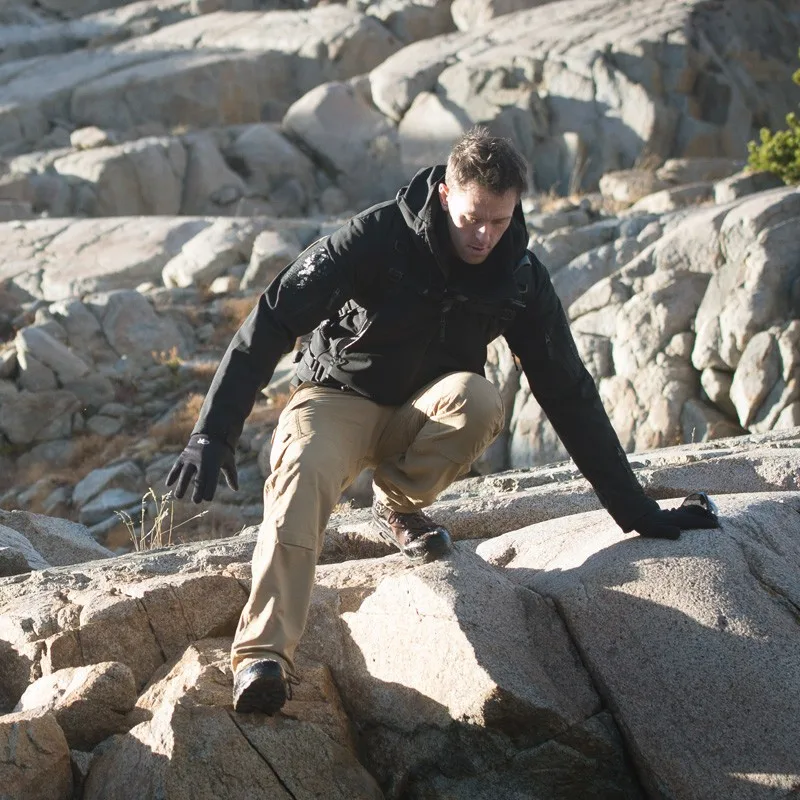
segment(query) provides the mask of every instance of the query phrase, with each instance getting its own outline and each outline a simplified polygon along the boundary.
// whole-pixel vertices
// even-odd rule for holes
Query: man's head
[[[514,209],[527,187],[527,166],[523,157],[509,140],[491,135],[485,127],[475,127],[463,135],[455,144],[448,159],[444,183],[439,184],[439,198],[447,217],[448,228],[453,246],[458,257],[467,263],[478,264],[484,262],[510,225]]]

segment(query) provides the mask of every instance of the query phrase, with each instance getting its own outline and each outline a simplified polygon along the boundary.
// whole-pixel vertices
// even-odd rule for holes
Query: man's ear
[[[447,201],[449,190],[448,186],[442,181],[438,186],[439,197],[442,209],[446,211],[448,206]]]

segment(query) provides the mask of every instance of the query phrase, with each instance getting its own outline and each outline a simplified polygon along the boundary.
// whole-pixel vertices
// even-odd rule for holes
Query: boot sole
[[[269,715],[274,715],[283,707],[287,699],[287,693],[284,680],[273,676],[265,676],[253,680],[248,686],[244,688],[234,702],[234,710],[238,713],[263,713]]]

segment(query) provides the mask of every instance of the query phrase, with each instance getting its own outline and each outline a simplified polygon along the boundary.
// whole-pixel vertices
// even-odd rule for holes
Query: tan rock
[[[357,761],[347,734],[343,735],[341,703],[330,679],[323,685],[336,706],[331,714],[341,722],[331,725],[331,715],[309,709],[309,705],[319,707],[327,701],[311,699],[313,691],[287,705],[285,715],[272,720],[261,715],[234,715],[230,710],[232,685],[228,639],[200,642],[188,648],[166,674],[156,679],[139,701],[140,709],[150,712],[150,718],[116,740],[94,761],[86,783],[84,798],[104,798],[110,793],[119,798],[231,798],[245,796],[292,798],[320,796],[335,798],[378,798],[382,796],[374,780]]]
[[[101,741],[114,734],[128,730],[130,725],[125,719],[136,703],[136,688],[133,673],[126,665],[116,662],[103,662],[83,667],[60,670],[39,679],[28,687],[14,710],[38,715],[52,712],[63,731],[70,748],[80,750],[90,750]]]
[[[63,732],[52,714],[35,716],[25,713],[0,716],[0,784],[4,797],[28,800],[67,800],[71,797],[72,779],[69,748]]]

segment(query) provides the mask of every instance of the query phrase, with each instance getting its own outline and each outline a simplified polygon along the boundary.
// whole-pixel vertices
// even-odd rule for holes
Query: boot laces
[[[432,519],[423,513],[418,511],[414,512],[400,512],[392,511],[389,515],[388,521],[390,525],[397,524],[402,525],[409,533],[410,539],[415,539],[425,534],[436,530],[438,526]]]

